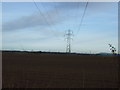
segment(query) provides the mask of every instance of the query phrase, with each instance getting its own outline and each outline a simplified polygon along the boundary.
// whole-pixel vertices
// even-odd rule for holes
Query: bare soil
[[[119,87],[118,74],[118,58],[119,57],[110,55],[111,56],[93,55],[85,55],[65,54],[58,54],[36,53],[16,52],[3,52],[2,55],[2,87],[5,88],[117,88]]]

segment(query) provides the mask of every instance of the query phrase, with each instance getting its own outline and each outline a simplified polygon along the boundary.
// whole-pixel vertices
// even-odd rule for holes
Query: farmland
[[[42,53],[38,53],[18,52],[3,52],[2,55],[2,87],[5,88],[116,88],[120,85],[117,84],[119,83],[118,78],[118,58],[117,56],[109,55],[86,55],[66,54],[58,54]]]

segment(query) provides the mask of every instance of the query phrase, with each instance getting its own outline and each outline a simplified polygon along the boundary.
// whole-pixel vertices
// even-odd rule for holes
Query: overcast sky
[[[118,3],[116,2],[89,2],[86,11],[80,30],[79,28],[80,22],[85,8],[86,2],[36,2],[38,8],[36,7],[34,2],[6,2],[2,3],[2,18],[3,30],[2,28],[3,36],[3,50],[30,50],[51,51],[64,52],[66,49],[66,43],[64,35],[65,35],[66,30],[70,29],[74,32],[73,40],[71,43],[71,48],[72,52],[94,53],[103,52],[110,52],[108,44],[110,43],[118,49]]]

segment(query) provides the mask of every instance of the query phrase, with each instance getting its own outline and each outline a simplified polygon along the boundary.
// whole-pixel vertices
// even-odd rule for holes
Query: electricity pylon
[[[111,45],[113,44],[108,44],[110,47],[111,52],[114,54],[116,54],[115,51],[116,53],[116,48]]]
[[[70,30],[68,30],[66,34],[65,33],[67,44],[66,51],[67,53],[71,53],[71,43],[72,37],[70,36],[73,36],[73,32]]]

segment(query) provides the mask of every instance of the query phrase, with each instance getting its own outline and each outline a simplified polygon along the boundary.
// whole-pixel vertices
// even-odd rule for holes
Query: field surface
[[[65,54],[55,54],[39,53],[35,53],[15,52],[3,52],[2,59],[2,80],[3,85],[2,83],[3,88],[116,88],[119,86],[118,83],[118,60],[117,56],[111,56],[91,55],[85,55]]]

